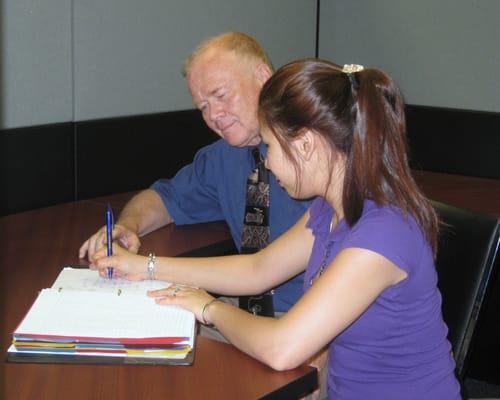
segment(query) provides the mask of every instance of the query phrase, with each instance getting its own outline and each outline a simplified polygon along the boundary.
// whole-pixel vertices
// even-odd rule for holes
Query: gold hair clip
[[[361,65],[355,64],[345,64],[342,69],[342,72],[348,74],[359,72],[363,70],[365,68]]]

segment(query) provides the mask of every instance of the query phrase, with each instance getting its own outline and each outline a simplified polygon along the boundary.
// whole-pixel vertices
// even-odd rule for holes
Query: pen
[[[112,255],[112,242],[113,220],[113,215],[111,206],[108,203],[106,211],[106,224],[107,246],[107,255],[110,256]],[[113,268],[109,267],[108,266],[107,272],[108,270],[108,278],[112,280],[113,272]]]

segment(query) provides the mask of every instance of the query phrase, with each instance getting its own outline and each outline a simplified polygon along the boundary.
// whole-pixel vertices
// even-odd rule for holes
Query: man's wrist
[[[134,233],[139,237],[140,235],[139,228],[139,224],[130,219],[120,217],[116,222],[115,224],[123,227],[127,230]]]

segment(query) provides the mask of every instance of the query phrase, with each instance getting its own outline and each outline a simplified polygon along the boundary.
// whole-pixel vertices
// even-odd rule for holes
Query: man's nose
[[[209,115],[210,120],[214,122],[216,122],[220,117],[224,116],[224,110],[221,104],[212,104],[209,109],[210,110]]]

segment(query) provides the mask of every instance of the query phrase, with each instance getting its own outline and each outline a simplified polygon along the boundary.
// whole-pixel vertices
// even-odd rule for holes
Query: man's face
[[[200,110],[207,125],[232,146],[241,147],[258,144],[260,140],[257,114],[259,93],[265,81],[257,72],[255,68],[240,60],[233,53],[217,49],[210,49],[201,54],[193,63],[187,78],[190,91],[195,105]]]

